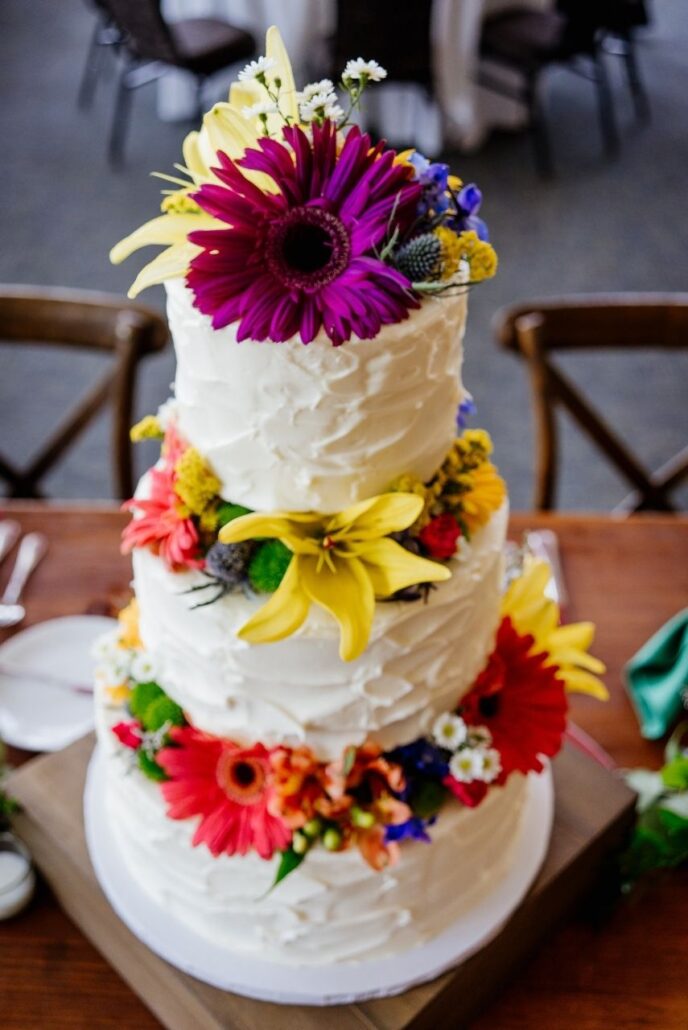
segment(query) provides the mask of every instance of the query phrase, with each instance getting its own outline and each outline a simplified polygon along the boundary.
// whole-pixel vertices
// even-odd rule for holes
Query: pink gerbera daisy
[[[352,333],[363,339],[374,338],[382,325],[402,321],[418,303],[407,278],[380,260],[376,252],[396,229],[402,236],[414,218],[421,185],[409,180],[409,167],[395,162],[395,151],[371,146],[370,138],[355,127],[349,131],[339,151],[336,126],[327,120],[322,126],[313,125],[311,138],[298,127],[285,127],[282,141],[264,138],[235,162],[219,151],[219,167],[212,170],[221,184],[204,184],[193,196],[201,208],[227,224],[228,228],[190,232],[189,240],[203,249],[192,261],[186,280],[195,295],[195,306],[211,317],[216,330],[238,320],[237,339],[283,341],[299,333],[304,344],[310,342],[322,327],[336,346],[349,339]],[[264,192],[240,169],[265,175],[274,182],[277,192]]]
[[[271,813],[268,808],[272,791],[268,779],[270,773],[269,752],[262,744],[247,747],[203,733],[191,727],[172,728],[170,734],[175,746],[166,747],[157,753],[156,760],[170,778],[160,786],[168,806],[168,815],[175,820],[201,816],[192,841],[194,847],[204,842],[213,855],[244,855],[252,849],[264,859],[269,859],[277,851],[285,849],[291,840],[291,832],[281,819]]]
[[[174,468],[166,464],[162,467],[152,469],[149,475],[149,495],[145,498],[133,498],[123,504],[123,509],[134,512],[134,517],[122,533],[122,553],[128,553],[135,547],[149,547],[162,558],[170,569],[201,568],[205,564],[201,552],[198,532],[191,518],[179,514],[179,499],[174,490]]]

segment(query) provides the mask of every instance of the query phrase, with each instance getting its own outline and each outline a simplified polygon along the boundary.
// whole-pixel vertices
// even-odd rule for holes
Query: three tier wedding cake
[[[395,955],[432,938],[487,895],[513,862],[528,780],[561,745],[570,688],[602,696],[601,664],[586,652],[593,636],[590,624],[560,626],[557,607],[546,595],[548,568],[533,561],[505,570],[506,489],[493,463],[488,433],[464,425],[475,409],[460,380],[467,288],[494,273],[497,261],[478,211],[481,193],[414,151],[396,154],[349,123],[365,88],[385,75],[375,61],[349,61],[338,87],[325,79],[298,92],[278,32],[269,30],[265,56],[245,68],[226,103],[216,105],[185,142],[181,177],[171,177],[160,215],[114,248],[116,262],[147,243],[166,247],[139,275],[131,292],[164,280],[178,365],[173,398],[133,429],[134,438],[161,437],[161,458],[139,483],[122,546],[133,554],[135,599],[121,614],[118,632],[100,642],[97,681],[98,739],[106,760],[106,810],[130,876],[181,923],[232,952],[293,965],[333,964]]]

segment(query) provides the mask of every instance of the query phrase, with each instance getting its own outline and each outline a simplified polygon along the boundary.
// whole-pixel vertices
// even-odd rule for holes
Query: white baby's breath
[[[119,634],[119,627],[100,636],[94,643],[91,649],[91,656],[100,663],[110,660],[114,656],[120,651],[118,642]]]
[[[438,745],[454,752],[459,746],[465,742],[467,734],[467,728],[463,719],[451,712],[446,712],[438,716],[433,725],[432,730],[434,739]]]
[[[113,654],[110,658],[99,663],[96,669],[96,676],[103,683],[108,686],[118,686],[128,681],[131,667],[131,652],[121,650],[119,654]]]
[[[261,116],[265,116],[270,114],[279,113],[278,105],[273,101],[261,101],[249,106],[242,107],[242,112],[243,117],[250,120]]]
[[[265,73],[275,67],[275,59],[262,56],[257,59],[250,62],[238,73],[238,81],[252,81],[265,76]]]
[[[373,60],[366,61],[363,57],[348,61],[342,76],[342,81],[345,83],[352,81],[359,81],[363,80],[367,81],[378,82],[387,77],[387,71],[377,61]]]
[[[134,657],[131,664],[131,676],[136,682],[143,683],[153,681],[157,678],[157,665],[151,656],[144,652],[138,652]]]
[[[307,84],[303,89],[299,95],[299,99],[305,102],[320,94],[327,96],[334,94],[334,83],[329,79],[323,79],[319,81]]]

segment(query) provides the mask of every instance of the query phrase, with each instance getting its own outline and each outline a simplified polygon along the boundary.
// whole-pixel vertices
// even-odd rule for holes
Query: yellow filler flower
[[[448,568],[438,563],[416,556],[388,537],[392,533],[404,530],[416,521],[423,506],[422,498],[408,493],[388,493],[360,502],[335,515],[323,516],[312,513],[252,513],[233,520],[220,531],[220,540],[227,544],[262,537],[279,539],[294,553],[281,584],[269,600],[240,630],[239,637],[252,643],[276,642],[296,632],[306,619],[312,602],[321,606],[336,619],[340,627],[340,656],[347,661],[357,658],[367,646],[374,615],[376,597],[384,598],[412,584],[446,580],[451,574]]]
[[[203,183],[217,181],[211,169],[218,164],[217,152],[222,151],[231,159],[240,159],[248,148],[255,147],[258,138],[262,133],[262,125],[257,117],[248,117],[242,112],[256,100],[257,84],[249,82],[232,83],[228,102],[217,103],[204,117],[201,129],[188,134],[182,146],[184,164],[175,166],[189,180],[158,174],[178,186],[162,200],[162,214],[146,223],[115,245],[110,252],[110,260],[117,265],[143,246],[160,245],[166,248],[141,270],[128,292],[128,296],[133,298],[150,286],[185,275],[191,261],[201,249],[187,240],[188,234],[196,230],[225,228],[223,223],[200,209],[190,196]],[[280,113],[294,122],[298,120],[298,108],[292,70],[288,55],[278,30],[273,25],[266,33],[266,56],[271,66],[266,79],[272,91],[278,89]],[[274,192],[276,187],[272,180],[260,173],[244,170],[245,175],[266,191]],[[268,132],[276,132],[284,123],[284,118],[276,115],[268,118]]]
[[[535,640],[530,653],[546,652],[549,656],[546,665],[557,665],[559,677],[564,681],[567,691],[585,693],[602,700],[608,699],[608,691],[597,675],[606,672],[604,663],[587,652],[594,638],[594,623],[582,622],[560,625],[559,604],[546,596],[545,590],[551,574],[549,564],[540,560],[529,560],[526,564],[523,574],[511,583],[503,598],[501,615],[509,616],[516,631],[521,635],[531,634]]]

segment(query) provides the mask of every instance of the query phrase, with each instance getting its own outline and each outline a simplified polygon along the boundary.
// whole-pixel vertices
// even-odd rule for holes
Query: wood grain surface
[[[554,934],[473,1026],[478,1030],[550,1030],[608,1030],[609,1026],[663,1030],[684,1030],[688,1024],[685,928],[688,924],[688,874],[681,872],[648,883],[611,912],[580,911]],[[572,718],[604,747],[620,765],[660,765],[662,745],[643,741],[619,677],[624,663],[663,622],[688,604],[688,518],[665,516],[637,516],[623,522],[595,516],[518,514],[511,517],[511,535],[517,539],[524,529],[547,525],[558,533],[570,596],[570,618],[590,618],[598,624],[595,652],[607,662],[611,701],[604,706],[582,697],[573,699]],[[0,1003],[3,1030],[38,1028],[135,1027],[140,1030],[160,1025],[60,910],[49,891],[42,886],[30,910],[0,926]],[[48,535],[52,548],[26,590],[27,625],[60,615],[107,611],[127,598],[130,563],[119,555],[118,538],[126,517],[108,507],[52,507],[19,503],[6,506],[7,512],[20,520],[24,530],[40,529]],[[11,758],[17,764],[31,756],[13,751]],[[1,588],[9,570],[2,569]]]

